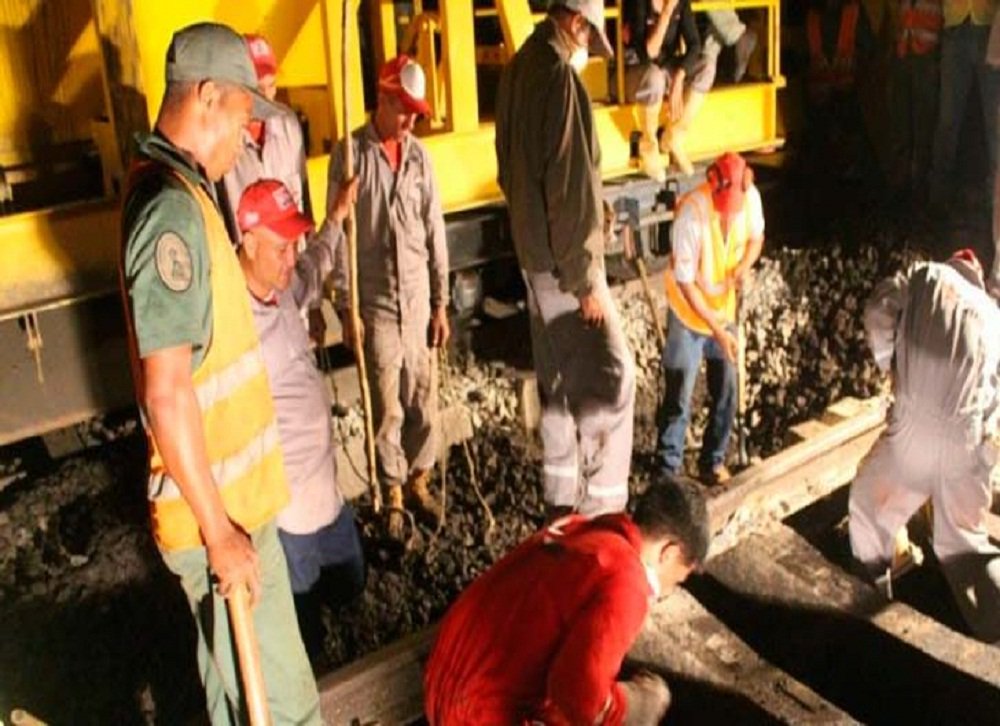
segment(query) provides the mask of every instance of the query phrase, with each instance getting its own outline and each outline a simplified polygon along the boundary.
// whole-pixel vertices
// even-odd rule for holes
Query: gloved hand
[[[668,687],[662,678],[647,671],[640,671],[630,680],[619,683],[624,693],[627,705],[624,722],[624,726],[657,726],[663,718],[671,703],[671,695]]]

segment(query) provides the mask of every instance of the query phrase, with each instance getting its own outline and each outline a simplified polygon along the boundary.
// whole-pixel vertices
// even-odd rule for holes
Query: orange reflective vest
[[[810,9],[807,18],[807,30],[810,58],[809,84],[812,90],[846,90],[854,84],[855,47],[856,33],[860,10],[859,2],[847,2],[842,7],[834,59],[829,60],[823,50],[822,15],[821,11],[815,8]]]
[[[938,45],[943,24],[943,17],[941,0],[900,0],[900,25],[897,40],[897,55],[902,58],[909,54],[922,55],[934,50]]]
[[[988,26],[992,22],[997,6],[997,0],[942,0],[945,27],[951,27],[959,25],[968,19],[975,25]]]
[[[696,264],[696,277],[695,282],[701,291],[708,307],[727,323],[735,322],[736,312],[736,292],[726,285],[727,277],[737,268],[744,257],[752,228],[749,204],[744,203],[743,210],[732,219],[728,232],[728,239],[723,235],[720,216],[713,206],[710,185],[706,182],[682,197],[678,206],[678,211],[691,209],[697,222],[701,246],[700,256]],[[674,276],[674,260],[672,256],[665,275],[667,299],[672,310],[681,322],[690,330],[705,335],[713,335],[710,326],[687,302]]]
[[[170,169],[156,163],[145,163],[133,170],[123,199],[127,199],[139,176],[148,173],[173,174],[199,203],[204,222],[210,262],[212,305],[212,339],[201,362],[192,374],[192,383],[201,413],[205,447],[212,475],[228,516],[248,533],[269,521],[284,507],[289,498],[272,398],[246,290],[245,279],[219,212],[207,194]],[[160,549],[171,551],[203,546],[200,529],[192,511],[166,467],[144,415],[150,454],[149,496],[154,536]],[[139,391],[142,387],[128,296],[123,284],[135,379]]]

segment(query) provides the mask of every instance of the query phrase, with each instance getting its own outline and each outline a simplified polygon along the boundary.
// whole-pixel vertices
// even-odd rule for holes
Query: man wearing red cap
[[[244,37],[255,71],[260,92],[274,103],[278,111],[265,119],[253,118],[244,132],[241,152],[234,167],[224,178],[224,188],[226,223],[235,244],[240,237],[236,212],[244,189],[250,184],[260,179],[277,179],[288,189],[300,210],[312,218],[306,169],[306,153],[301,126],[294,112],[289,108],[276,102],[276,77],[278,70],[277,59],[271,46],[262,35],[245,35]]]
[[[740,155],[730,152],[719,157],[708,169],[706,182],[681,198],[671,232],[672,252],[666,276],[667,297],[670,308],[667,341],[662,358],[667,387],[657,415],[659,432],[658,455],[663,470],[676,473],[682,469],[685,437],[690,417],[690,401],[702,359],[706,359],[711,409],[698,464],[700,478],[707,484],[721,484],[730,478],[724,462],[735,412],[737,343],[734,334],[737,288],[760,255],[764,236],[764,220],[760,195],[753,183],[752,172]]]
[[[604,262],[604,218],[599,139],[588,93],[578,73],[591,51],[609,57],[612,51],[605,30],[603,0],[557,0],[505,69],[498,93],[496,116],[496,149],[499,184],[506,198],[515,250],[527,286],[534,362],[541,396],[544,499],[551,516],[573,509],[588,515],[624,509],[628,499],[628,479],[631,463],[636,366],[606,281]]]
[[[417,117],[431,111],[425,99],[425,76],[419,65],[404,55],[388,61],[379,74],[377,107],[368,124],[351,136],[358,184],[355,214],[360,315],[372,399],[379,475],[387,490],[387,522],[390,538],[403,538],[404,505],[436,522],[441,510],[428,488],[428,480],[435,461],[434,423],[437,417],[436,348],[445,346],[450,335],[448,316],[448,256],[440,197],[427,150],[412,132]],[[342,243],[342,226],[335,222],[328,227],[342,253],[334,279],[337,310],[343,325],[345,341],[352,341],[346,242]],[[329,168],[328,206],[334,207],[344,188],[344,143],[336,144]]]
[[[917,510],[928,498],[933,504],[933,549],[960,609],[974,636],[987,642],[1000,642],[1000,551],[989,543],[985,522],[991,503],[990,473],[997,460],[996,440],[1000,407],[1000,311],[984,289],[983,272],[972,250],[961,250],[945,263],[918,263],[879,284],[864,309],[864,325],[877,365],[892,376],[893,403],[888,413],[888,425],[862,463],[851,487],[849,529],[852,552],[874,577],[892,576],[901,562],[895,550],[897,536]]]
[[[321,615],[322,602],[335,606],[344,604],[358,594],[364,585],[363,557],[352,509],[337,488],[329,402],[326,384],[316,366],[299,310],[320,301],[324,280],[334,267],[335,251],[327,245],[328,237],[315,238],[298,254],[299,242],[314,228],[311,220],[300,212],[289,190],[279,180],[263,179],[248,186],[239,203],[237,218],[242,238],[239,253],[274,402],[285,468],[291,491],[291,501],[277,516],[278,533],[286,556],[300,630],[310,658],[315,664],[321,657],[324,632]],[[348,200],[346,193],[329,212],[330,221],[337,224],[346,217]]]
[[[657,726],[670,704],[668,686],[657,675],[641,672],[629,680],[617,680],[624,657],[639,633],[651,604],[667,595],[705,559],[710,537],[704,497],[694,483],[661,476],[638,499],[634,514],[607,514],[592,519],[574,514],[556,521],[521,544],[475,581],[451,607],[442,622],[425,671],[425,711],[430,726],[604,725]]]

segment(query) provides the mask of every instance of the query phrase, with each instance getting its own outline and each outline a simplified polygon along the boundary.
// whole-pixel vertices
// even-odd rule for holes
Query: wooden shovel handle
[[[243,684],[251,726],[271,726],[272,723],[267,703],[267,697],[260,656],[247,587],[240,586],[235,588],[227,600],[228,611],[237,649],[241,676]]]

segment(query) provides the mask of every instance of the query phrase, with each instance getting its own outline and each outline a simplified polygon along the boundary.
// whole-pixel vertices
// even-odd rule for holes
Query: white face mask
[[[588,50],[585,48],[577,48],[570,54],[569,63],[579,74],[586,67],[589,56]]]

